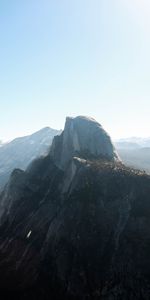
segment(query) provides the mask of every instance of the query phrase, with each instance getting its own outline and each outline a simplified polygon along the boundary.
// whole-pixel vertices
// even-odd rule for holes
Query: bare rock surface
[[[88,158],[93,158],[97,159],[100,158],[104,158],[112,161],[119,160],[119,158],[113,145],[110,137],[107,133],[98,122],[97,122],[92,118],[87,117],[83,116],[79,116],[75,118],[67,117],[64,130],[61,136],[54,138],[51,149],[51,155],[54,159],[58,167],[65,169],[70,161],[74,157],[72,156],[77,156],[85,158],[90,157]]]
[[[104,138],[98,142],[95,130],[101,133],[101,127],[92,120],[83,117],[75,118],[75,126],[71,129],[72,119],[67,120],[65,130],[60,137],[55,138],[52,152],[46,156],[36,160],[25,171],[15,170],[12,174],[9,182],[0,196],[1,213],[0,218],[0,299],[6,300],[14,298],[18,300],[30,299],[43,300],[55,299],[78,300],[149,300],[150,294],[150,176],[140,171],[127,168],[120,162],[112,144],[104,131]],[[88,135],[92,140],[87,142],[89,152],[85,150],[87,135],[84,140],[83,133],[86,129],[85,123],[90,127]],[[65,137],[68,144],[67,149],[63,142]],[[82,134],[76,128],[78,121]],[[74,130],[77,134],[74,140]],[[63,161],[62,152],[65,157]]]

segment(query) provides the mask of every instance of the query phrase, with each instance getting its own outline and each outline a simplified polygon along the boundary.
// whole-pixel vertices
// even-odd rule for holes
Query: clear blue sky
[[[33,132],[48,125],[54,128],[63,128],[66,115],[89,115],[97,119],[111,135],[114,138],[130,136],[150,136],[150,0],[23,0],[0,0],[0,139],[6,140]]]

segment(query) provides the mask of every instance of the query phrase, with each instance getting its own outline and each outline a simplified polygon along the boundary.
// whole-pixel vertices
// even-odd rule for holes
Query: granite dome
[[[56,163],[58,167],[62,169],[66,168],[70,160],[75,156],[86,158],[104,158],[112,161],[119,160],[119,158],[109,135],[97,121],[92,118],[84,116],[80,116],[73,118],[67,116],[64,130],[61,135],[54,138],[52,145],[50,154]]]

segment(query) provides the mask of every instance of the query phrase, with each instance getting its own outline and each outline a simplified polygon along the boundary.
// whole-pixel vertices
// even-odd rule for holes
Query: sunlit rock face
[[[55,159],[56,165],[62,169],[65,169],[73,156],[77,156],[85,158],[93,158],[95,159],[102,158],[113,161],[120,160],[113,145],[110,137],[107,133],[98,122],[97,122],[92,118],[87,117],[83,116],[79,116],[75,118],[67,117],[64,130],[61,136],[54,138],[52,146],[50,155]]]

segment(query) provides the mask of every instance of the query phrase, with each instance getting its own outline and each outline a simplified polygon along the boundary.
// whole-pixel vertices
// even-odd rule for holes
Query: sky
[[[58,129],[63,128],[66,116],[88,115],[95,118],[109,133],[113,139],[122,137],[137,136],[145,137],[150,135],[150,0],[28,0],[24,1],[16,0],[0,0],[0,139],[5,141],[34,132],[46,126]]]

